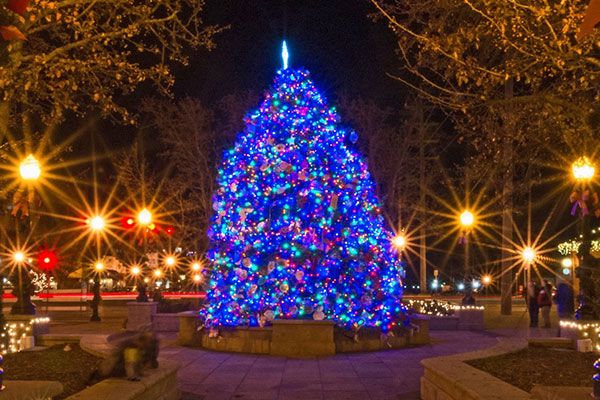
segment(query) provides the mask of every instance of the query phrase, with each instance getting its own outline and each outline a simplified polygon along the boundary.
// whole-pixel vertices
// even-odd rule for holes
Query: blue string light
[[[262,325],[276,318],[299,318],[330,319],[345,327],[367,326],[378,327],[386,332],[402,320],[405,310],[401,303],[404,269],[395,254],[387,227],[375,195],[375,186],[364,160],[351,144],[357,134],[340,128],[340,119],[335,109],[327,106],[325,99],[313,84],[306,69],[287,69],[287,48],[284,41],[282,56],[285,67],[278,72],[271,90],[267,92],[261,106],[245,118],[245,129],[238,135],[235,145],[225,152],[217,180],[218,188],[213,198],[214,213],[209,231],[210,247],[207,255],[213,266],[206,308],[202,312],[208,326]]]

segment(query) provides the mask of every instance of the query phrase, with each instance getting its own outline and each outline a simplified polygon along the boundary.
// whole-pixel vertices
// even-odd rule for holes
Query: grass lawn
[[[535,347],[529,347],[519,351],[493,357],[467,361],[468,364],[486,372],[510,384],[518,387],[528,392],[533,388],[534,384],[549,386],[592,386],[592,376],[595,372],[592,365],[599,356],[594,353],[583,353],[572,350]]]
[[[28,351],[4,355],[4,380],[45,380],[58,381],[62,383],[64,390],[56,399],[63,399],[84,389],[90,375],[100,363],[101,359],[84,351],[77,344],[71,344],[72,351],[64,351],[64,345],[53,346],[45,350],[35,351]]]

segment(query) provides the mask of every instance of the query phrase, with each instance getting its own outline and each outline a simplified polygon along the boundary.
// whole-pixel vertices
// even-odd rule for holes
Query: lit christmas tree
[[[306,70],[287,68],[287,51],[284,43],[284,68],[278,72],[273,86],[258,109],[247,116],[245,130],[238,135],[235,146],[226,152],[218,177],[218,189],[213,199],[214,214],[209,234],[211,241],[208,257],[213,267],[205,314],[207,326],[261,325],[276,318],[292,319],[297,318],[330,319],[347,328],[363,326],[380,327],[385,333],[403,318],[405,308],[401,305],[403,269],[390,241],[391,233],[387,228],[374,193],[374,185],[365,161],[353,148],[357,133],[341,129],[335,108],[330,108],[311,80]]]

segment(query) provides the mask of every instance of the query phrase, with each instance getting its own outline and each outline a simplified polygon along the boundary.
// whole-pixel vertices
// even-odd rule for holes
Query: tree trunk
[[[502,195],[502,222],[501,267],[501,315],[512,315],[512,303],[513,273],[510,260],[512,256],[510,249],[513,245],[513,224],[512,220],[513,206],[512,191],[513,193],[513,177],[514,173],[513,160],[513,146],[511,134],[512,121],[510,116],[506,116],[504,125],[505,133],[503,142],[502,177],[503,184]],[[511,78],[505,84],[505,98],[513,98],[513,79]]]

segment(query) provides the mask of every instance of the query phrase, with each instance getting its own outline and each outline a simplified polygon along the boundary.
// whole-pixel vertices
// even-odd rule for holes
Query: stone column
[[[136,331],[141,329],[147,326],[152,327],[153,316],[156,314],[157,306],[157,302],[128,302],[127,305],[128,315],[126,328],[127,330]]]

